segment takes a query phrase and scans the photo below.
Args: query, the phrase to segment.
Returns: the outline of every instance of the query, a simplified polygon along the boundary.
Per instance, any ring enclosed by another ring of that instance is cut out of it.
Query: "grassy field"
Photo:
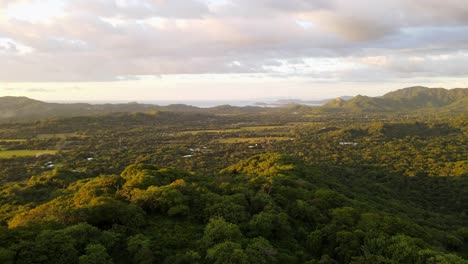
[[[84,137],[81,135],[76,134],[78,133],[55,133],[53,134],[41,134],[37,135],[37,138],[40,139],[44,139],[57,138],[64,139],[70,137]]]
[[[179,135],[186,135],[188,134],[195,135],[203,133],[227,133],[232,131],[231,129],[228,129],[224,130],[201,130],[185,131],[177,133]]]
[[[249,127],[244,127],[240,128],[240,130],[247,131],[259,131],[268,130],[284,128],[290,128],[287,126],[247,126]]]
[[[255,138],[232,138],[218,139],[214,140],[214,142],[224,144],[244,143],[261,143],[269,141],[281,141],[290,140],[290,137],[259,137]]]
[[[0,151],[0,158],[9,158],[18,157],[37,156],[49,154],[50,155],[54,155],[58,152],[55,150],[9,150],[5,151]]]
[[[24,142],[28,140],[24,139],[0,139],[0,143],[17,142]]]

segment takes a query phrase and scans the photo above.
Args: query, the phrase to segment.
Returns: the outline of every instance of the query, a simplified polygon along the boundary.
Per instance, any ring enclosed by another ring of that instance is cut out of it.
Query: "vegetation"
[[[229,106],[198,112],[174,112],[166,111],[66,117],[0,124],[0,155],[9,158],[0,158],[0,263],[336,263],[468,263],[468,257],[468,134],[468,115],[464,112],[439,110],[389,112],[331,111],[300,106],[292,106],[279,109],[237,109],[229,114]],[[387,96],[399,99],[398,93]]]
[[[339,109],[360,112],[365,112],[386,111],[384,112],[407,110],[426,110],[435,108],[440,111],[451,111],[466,112],[467,110],[466,98],[468,98],[468,89],[455,89],[449,90],[441,88],[433,89],[422,87],[410,87],[385,94],[384,96],[375,98],[364,96],[357,96],[348,101],[345,101],[339,98],[333,101],[327,103],[324,107],[326,109]]]
[[[4,151],[0,151],[0,158],[9,158],[18,157],[33,156],[48,155],[52,155],[56,154],[57,151],[55,150],[2,150]]]

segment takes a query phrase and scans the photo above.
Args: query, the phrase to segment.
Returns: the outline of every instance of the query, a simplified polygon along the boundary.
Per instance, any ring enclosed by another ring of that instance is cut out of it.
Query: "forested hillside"
[[[466,263],[468,258],[468,190],[467,114],[451,112],[356,113],[310,112],[308,107],[293,106],[283,109],[258,113],[225,113],[225,107],[218,108],[220,112],[199,113],[155,111],[144,113],[116,113],[105,115],[46,119],[37,121],[0,124],[0,263],[299,263]]]
[[[330,110],[343,110],[357,112],[389,112],[415,110],[434,111],[455,111],[464,112],[468,111],[467,104],[462,103],[468,98],[468,89],[457,88],[449,90],[441,88],[431,88],[419,87],[411,87],[388,93],[380,97],[371,97],[359,95],[347,101],[341,100],[339,98],[324,105],[323,108]]]
[[[52,117],[78,116],[87,115],[106,114],[120,112],[140,112],[153,111],[163,109],[174,111],[189,111],[197,108],[186,106],[181,107],[176,105],[166,107],[162,107],[154,105],[149,105],[133,103],[123,104],[108,104],[96,105],[84,103],[72,103],[68,104],[52,103],[48,103],[24,97],[0,97],[0,121],[7,121],[30,120]]]
[[[399,188],[411,189],[411,196],[425,196],[432,201],[439,188],[455,187],[450,191],[460,191],[460,197],[453,202],[447,197],[441,197],[448,203],[464,204],[468,188],[466,178],[439,181],[434,179],[406,179],[402,177],[371,182],[357,172],[345,176],[338,172],[325,172],[288,157],[270,153],[255,156],[231,166],[212,176],[184,172],[150,165],[136,164],[128,166],[120,175],[102,175],[90,178],[83,174],[57,169],[15,184],[3,189],[3,203],[24,204],[24,208],[5,221],[9,226],[1,229],[1,253],[2,263],[154,263],[419,263],[465,263],[460,255],[465,248],[468,235],[466,216],[454,211],[434,208],[407,197],[401,197]],[[431,185],[432,193],[428,194],[424,185]]]

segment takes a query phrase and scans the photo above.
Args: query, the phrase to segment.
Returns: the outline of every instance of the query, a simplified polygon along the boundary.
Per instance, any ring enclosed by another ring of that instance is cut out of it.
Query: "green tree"
[[[141,234],[139,234],[128,238],[127,245],[127,249],[131,257],[132,261],[132,263],[144,264],[148,264],[153,263],[154,259],[154,257],[151,248],[151,242],[148,238]]]
[[[217,264],[248,264],[249,262],[248,257],[242,249],[240,244],[231,241],[228,241],[217,244],[208,250],[206,257],[208,263]]]
[[[100,244],[90,244],[86,246],[86,254],[79,257],[79,264],[112,264],[113,262],[111,259],[104,246]]]
[[[218,217],[214,217],[216,218],[211,218],[207,225],[206,225],[202,239],[202,244],[206,247],[211,247],[212,245],[227,241],[231,241],[236,242],[242,238],[242,234],[239,228],[236,224],[230,223],[225,221],[224,218]]]
[[[16,262],[20,264],[33,263],[68,264],[77,262],[78,258],[78,253],[74,246],[74,239],[60,231],[45,230],[38,235],[33,243],[24,243],[20,248]]]
[[[7,264],[12,264],[14,263],[15,253],[13,250],[5,249],[7,248],[1,248],[0,246],[0,263]]]
[[[258,237],[251,240],[251,241],[246,248],[245,251],[248,257],[250,263],[254,263],[259,264],[277,263],[276,254],[277,256],[277,250],[271,245],[269,241],[262,237]]]
[[[323,239],[322,236],[322,234],[320,230],[316,230],[311,232],[310,232],[308,236],[307,237],[307,248],[311,251],[310,253],[314,256],[321,256]]]

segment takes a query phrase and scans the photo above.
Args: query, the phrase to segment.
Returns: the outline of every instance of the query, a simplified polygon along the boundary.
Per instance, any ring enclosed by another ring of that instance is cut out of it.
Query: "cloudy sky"
[[[468,86],[468,5],[465,0],[200,0],[0,0],[0,95],[19,95],[48,100],[234,100],[278,97],[312,99],[361,94],[376,96],[395,89],[416,85],[451,88]]]

